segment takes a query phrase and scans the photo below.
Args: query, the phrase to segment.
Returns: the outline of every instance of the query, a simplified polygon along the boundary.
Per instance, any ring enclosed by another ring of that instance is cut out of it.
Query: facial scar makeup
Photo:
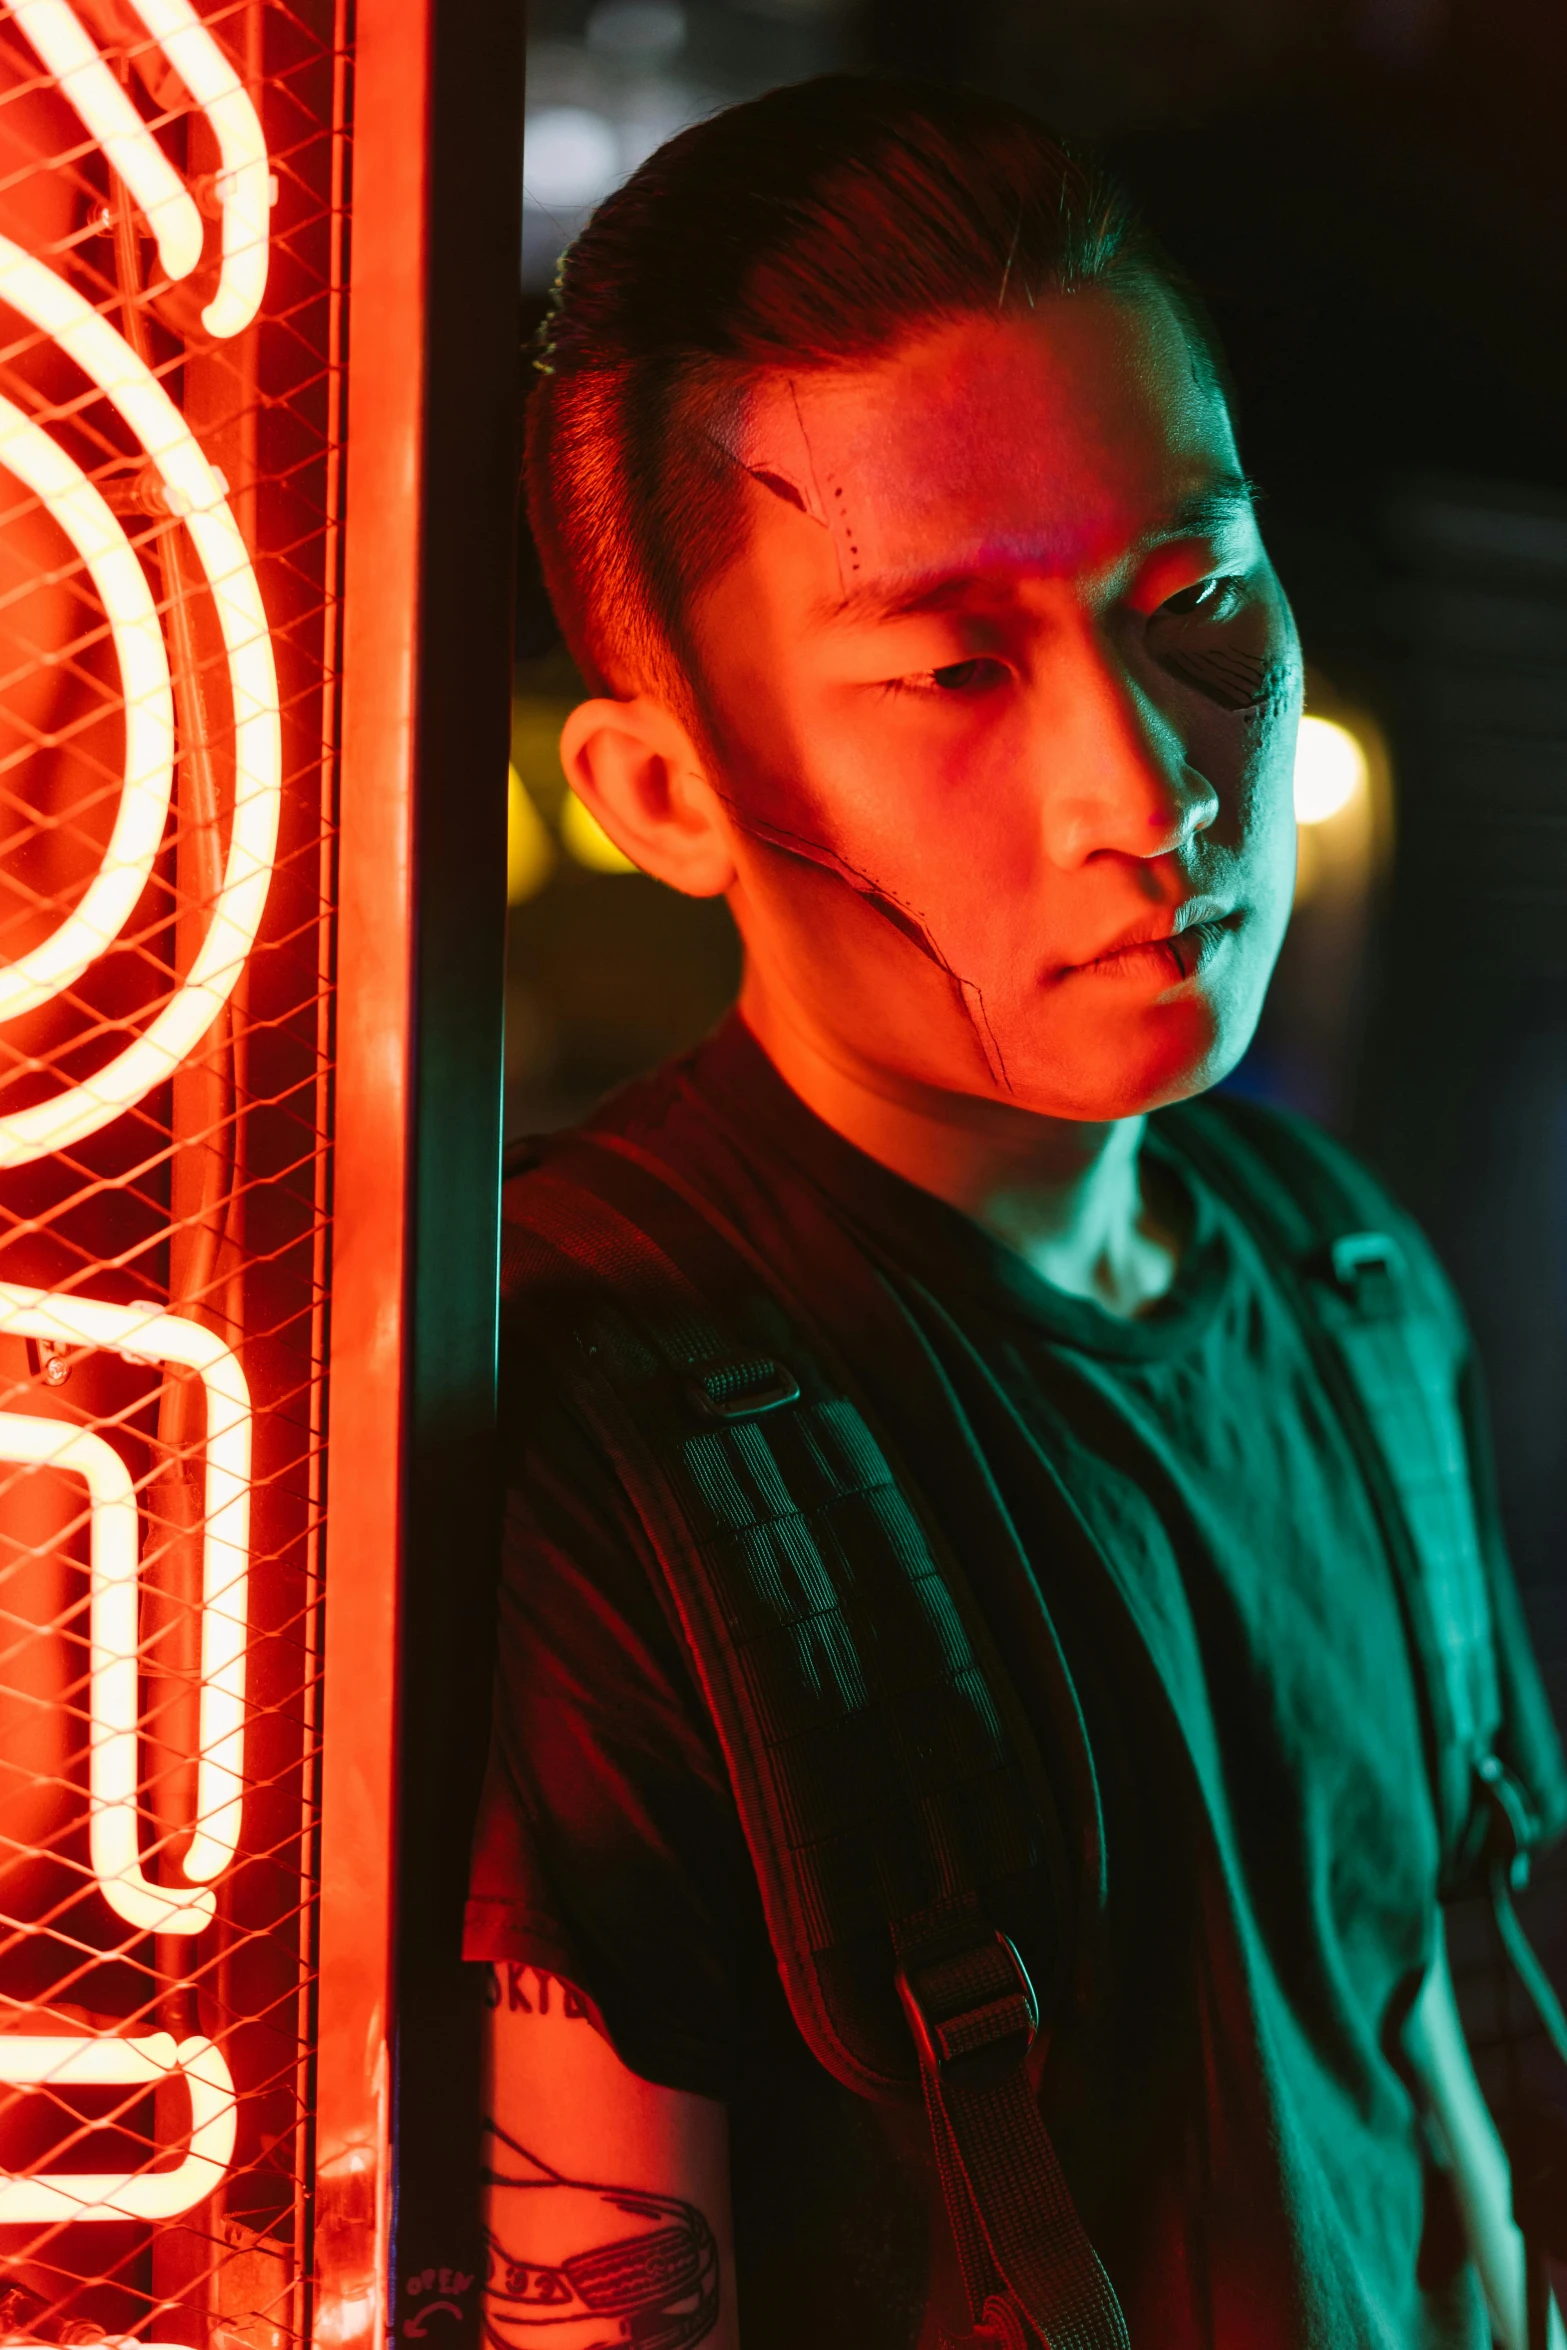
[[[733,431],[716,430],[712,436],[724,453],[773,495],[802,512],[829,532],[838,564],[840,591],[845,593],[860,569],[859,537],[851,521],[844,480],[820,473],[806,429],[794,379],[788,378],[784,387],[787,396],[770,403],[764,419],[749,413]]]
[[[919,915],[869,876],[859,871],[828,846],[751,816],[726,795],[725,803],[738,826],[761,844],[812,864],[844,881],[863,901],[941,971],[956,995],[992,1081],[1010,1093],[1012,1089],[999,1044],[987,1018],[981,987],[956,972]]]
[[[1173,675],[1196,688],[1221,708],[1232,713],[1258,708],[1278,691],[1278,664],[1230,644],[1208,648],[1171,650],[1160,655],[1161,664]]]

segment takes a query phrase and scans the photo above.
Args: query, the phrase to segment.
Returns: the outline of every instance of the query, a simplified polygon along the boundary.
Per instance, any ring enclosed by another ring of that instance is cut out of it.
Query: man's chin
[[[1017,1106],[1043,1116],[1100,1124],[1139,1116],[1202,1093],[1221,1081],[1238,1064],[1250,1039],[1251,1024],[1219,1020],[1210,1004],[1188,1002],[1151,1008],[1134,1022],[1108,1024],[1098,1041],[1077,1036],[1052,1051],[1043,1039],[1003,1039],[1011,1099]]]

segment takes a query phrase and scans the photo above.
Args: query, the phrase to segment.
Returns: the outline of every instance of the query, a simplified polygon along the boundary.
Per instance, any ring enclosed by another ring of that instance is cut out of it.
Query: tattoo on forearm
[[[554,1974],[525,1963],[507,1961],[489,1963],[486,2002],[492,2010],[504,2007],[510,2012],[549,2014],[557,2011],[567,2018],[593,2021],[593,2010],[573,1986]]]
[[[486,2337],[499,2350],[594,2350],[625,2341],[653,2350],[691,2350],[717,2326],[720,2298],[719,2260],[714,2235],[701,2211],[687,2202],[630,2188],[563,2178],[490,2121],[486,2123],[489,2164],[484,2175],[488,2275],[484,2301]]]

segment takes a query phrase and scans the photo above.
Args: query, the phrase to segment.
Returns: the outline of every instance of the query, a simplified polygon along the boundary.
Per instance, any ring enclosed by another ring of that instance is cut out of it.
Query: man
[[[829,1352],[938,1545],[987,1682],[1038,1748],[1067,1853],[1093,1849],[1029,2061],[1030,2109],[1136,2345],[1421,2350],[1527,2337],[1505,2161],[1466,2059],[1443,1950],[1439,1893],[1462,1872],[1422,1744],[1434,1694],[1411,1646],[1376,1492],[1282,1259],[1214,1177],[1189,1100],[1233,1069],[1253,1030],[1291,905],[1299,649],[1239,462],[1217,363],[1195,302],[1110,191],[1017,111],[969,96],[844,78],[776,93],[682,134],[605,205],[568,257],[529,431],[532,516],[559,618],[591,689],[561,742],[573,788],[638,866],[690,895],[726,894],[746,950],[739,1014],[690,1060],[633,1089],[508,1189],[519,1231],[594,1229],[594,1164],[643,1171],[726,1237],[699,1310],[768,1290],[783,1403],[805,1356]],[[490,2332],[499,2343],[893,2350],[1038,2339],[992,2212],[968,2244],[916,2101],[861,2101],[809,2049],[760,1835],[703,1640],[681,1616],[634,1452],[595,1420],[591,1338],[554,1360],[535,1256],[519,1277],[508,1368],[511,1496],[493,1763],[475,1865],[469,1955],[493,1962]],[[1567,1818],[1561,1762],[1486,1506],[1481,1513],[1502,1699],[1493,1762],[1538,1833]],[[1381,1224],[1457,1326],[1416,1236],[1379,1200]],[[588,1289],[623,1304],[640,1277],[603,1250]],[[851,1816],[876,1752],[813,1799]],[[1087,1781],[1061,1763],[1066,1718],[1082,1724]],[[870,1936],[891,1997],[898,1927]],[[842,1676],[874,1669],[875,1621]]]

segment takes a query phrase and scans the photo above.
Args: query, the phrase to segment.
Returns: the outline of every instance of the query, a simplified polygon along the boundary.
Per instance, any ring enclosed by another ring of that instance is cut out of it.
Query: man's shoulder
[[[707,1327],[717,1353],[736,1331],[744,1338],[759,1317],[774,1323],[780,1310],[773,1271],[745,1220],[750,1185],[760,1181],[756,1149],[716,1110],[714,1060],[725,1043],[723,1032],[616,1091],[578,1125],[520,1141],[505,1156],[501,1199],[501,1284],[504,1326],[528,1326],[555,1356],[601,1316],[636,1325],[661,1353],[675,1333]]]
[[[503,1183],[508,1199],[528,1196],[512,1189],[542,1168],[550,1167],[558,1179],[568,1180],[584,1165],[583,1150],[599,1139],[613,1137],[635,1141],[668,1136],[679,1109],[689,1098],[691,1073],[702,1053],[700,1047],[679,1054],[615,1088],[581,1118],[566,1125],[510,1138],[503,1159]]]
[[[1297,1111],[1228,1091],[1215,1090],[1157,1113],[1157,1131],[1167,1147],[1225,1192],[1267,1233],[1275,1249],[1302,1263],[1331,1257],[1336,1244],[1372,1234],[1392,1239],[1425,1304],[1456,1327],[1461,1317],[1450,1283],[1421,1227],[1379,1176],[1342,1140]]]

